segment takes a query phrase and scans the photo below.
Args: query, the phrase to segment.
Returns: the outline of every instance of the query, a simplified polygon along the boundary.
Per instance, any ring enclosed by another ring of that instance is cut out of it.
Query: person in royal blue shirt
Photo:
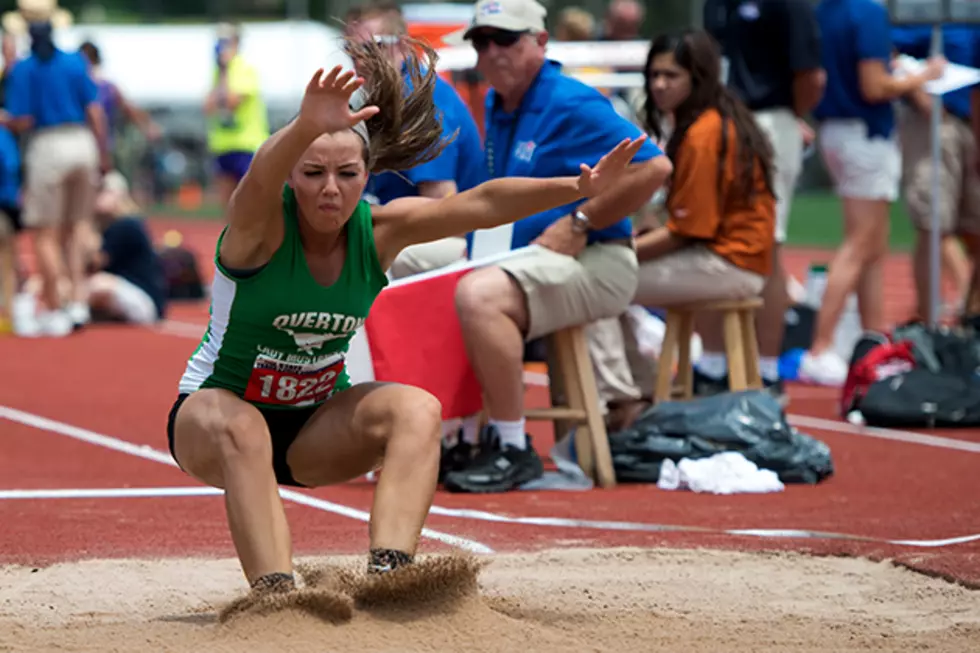
[[[880,331],[887,329],[883,308],[883,263],[888,252],[889,206],[898,196],[901,173],[901,156],[895,134],[895,120],[892,102],[942,74],[943,60],[931,61],[921,73],[898,76],[890,72],[893,52],[887,8],[875,0],[822,0],[815,10],[822,38],[822,58],[827,77],[825,93],[813,114],[819,123],[819,147],[843,207],[844,239],[829,265],[829,275],[811,347],[801,360],[800,377],[829,386],[844,383],[848,365],[832,349],[834,333],[848,295],[856,289],[863,328]]]
[[[385,204],[397,198],[415,196],[440,198],[475,187],[486,179],[480,133],[470,111],[453,87],[441,78],[435,78],[434,100],[442,115],[444,137],[451,142],[436,159],[400,173],[388,172],[373,174],[369,180],[365,195],[369,201]],[[444,266],[464,257],[466,244],[462,235],[406,248],[391,265],[391,276],[398,278]],[[383,10],[369,11],[360,20],[357,34],[363,38],[372,38],[380,43],[390,42],[393,46],[387,49],[393,65],[403,68],[402,39],[407,32],[406,25],[398,7]],[[411,85],[411,80],[406,77],[406,84]]]
[[[89,319],[84,292],[83,234],[91,228],[92,211],[99,169],[108,169],[109,159],[106,147],[105,116],[97,101],[97,89],[80,54],[61,51],[54,45],[51,15],[32,11],[23,21],[31,40],[31,55],[18,63],[9,74],[5,102],[11,128],[19,132],[31,131],[30,140],[24,155],[26,181],[22,220],[25,228],[32,229],[38,270],[43,283],[42,295],[47,309],[37,316],[37,332],[44,335],[66,335]],[[67,270],[69,296],[61,296],[59,285],[62,270]]]
[[[958,241],[957,234],[968,235],[967,243],[973,243],[980,234],[980,177],[973,163],[977,146],[971,128],[970,87],[944,94],[940,133],[941,149],[939,221],[942,266],[953,277],[958,298],[965,296],[970,278],[970,264]],[[898,109],[898,123],[903,163],[903,195],[911,221],[917,232],[913,256],[913,271],[917,300],[917,317],[928,320],[932,303],[930,283],[930,234],[932,230],[932,155],[930,126],[933,100],[925,91],[918,89],[907,94]],[[943,48],[946,58],[953,63],[972,67],[980,42],[980,29],[966,26],[944,26],[943,31]],[[932,30],[929,26],[905,26],[892,29],[892,39],[898,53],[925,60],[930,54]]]
[[[590,325],[590,343],[601,384],[609,358],[619,359],[632,386],[619,331],[616,351],[596,350],[600,340],[591,329],[597,321],[620,316],[631,302],[637,286],[637,264],[629,215],[647,203],[672,170],[661,149],[646,141],[622,183],[602,196],[584,203],[574,203],[529,217],[509,227],[468,235],[470,257],[477,260],[495,251],[521,248],[532,244],[540,246],[480,268],[462,278],[457,288],[456,305],[470,360],[483,389],[489,420],[478,455],[470,461],[461,456],[459,467],[446,473],[443,486],[452,491],[503,493],[542,475],[542,464],[525,434],[522,375],[524,342],[575,325]],[[517,176],[543,177],[578,173],[580,162],[592,163],[622,139],[641,136],[640,130],[619,115],[603,94],[561,73],[559,64],[546,58],[545,8],[533,0],[480,0],[471,26],[448,38],[448,42],[468,41],[477,52],[477,69],[491,85],[487,100],[485,159],[490,178]]]

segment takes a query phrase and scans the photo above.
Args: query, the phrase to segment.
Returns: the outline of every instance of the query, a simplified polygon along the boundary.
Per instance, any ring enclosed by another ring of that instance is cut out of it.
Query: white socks
[[[521,450],[525,450],[527,445],[525,427],[526,423],[524,418],[516,421],[502,421],[490,419],[488,424],[496,429],[500,437],[501,447],[511,446]]]

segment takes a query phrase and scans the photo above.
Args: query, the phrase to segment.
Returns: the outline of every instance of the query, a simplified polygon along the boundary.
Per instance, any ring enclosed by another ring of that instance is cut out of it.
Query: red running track
[[[521,492],[483,497],[439,493],[427,526],[437,532],[424,543],[428,550],[443,548],[445,540],[484,550],[530,550],[561,546],[704,546],[752,550],[790,549],[821,554],[888,558],[920,570],[980,587],[980,540],[942,542],[980,533],[980,431],[941,432],[930,444],[908,442],[909,434],[881,431],[876,438],[836,419],[833,413],[835,391],[795,385],[790,412],[806,432],[826,442],[832,448],[837,474],[819,486],[792,486],[779,494],[720,496],[665,492],[651,486],[628,485],[589,492]],[[176,306],[166,330],[99,326],[62,340],[0,339],[0,498],[0,562],[35,564],[94,557],[233,555],[219,496],[90,497],[83,492],[92,489],[202,492],[206,490],[168,462],[164,426],[178,378],[207,317],[206,304]],[[366,517],[373,487],[363,480],[327,489],[286,495],[297,553],[363,552],[367,542]],[[903,319],[911,305],[908,261],[896,256],[889,263],[888,310],[893,319]],[[177,226],[206,263],[218,229],[215,224],[155,222],[155,234]],[[826,252],[792,252],[790,268],[802,278],[809,260],[825,260]],[[11,490],[44,491],[79,490],[68,497],[24,498]],[[548,426],[533,424],[537,448],[544,454],[552,444]],[[530,405],[546,402],[545,388],[533,387],[527,392]],[[768,536],[725,533],[737,529],[767,529]]]

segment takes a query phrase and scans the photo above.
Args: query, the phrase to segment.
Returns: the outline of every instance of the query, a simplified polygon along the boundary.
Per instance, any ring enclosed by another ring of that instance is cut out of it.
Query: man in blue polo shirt
[[[43,8],[21,3],[19,10],[31,39],[31,55],[16,65],[9,76],[5,100],[12,130],[32,132],[24,157],[26,184],[22,220],[25,227],[33,230],[38,270],[43,281],[42,297],[47,308],[37,315],[37,334],[53,336],[66,335],[74,328],[89,321],[85,283],[83,235],[90,229],[100,166],[104,171],[109,166],[104,113],[97,100],[97,89],[80,54],[60,51],[54,44],[52,19],[55,3],[46,3]],[[67,270],[70,292],[66,298],[61,295],[59,285],[63,270]]]
[[[524,431],[523,342],[575,325],[591,325],[590,352],[601,376],[610,361],[621,360],[632,390],[618,319],[597,334],[591,324],[621,315],[633,299],[637,281],[637,263],[629,215],[649,201],[673,168],[656,145],[647,142],[637,155],[631,171],[616,187],[599,197],[547,211],[494,231],[490,240],[516,249],[536,243],[539,247],[463,276],[456,292],[457,309],[470,359],[483,390],[489,421],[477,456],[445,476],[444,486],[451,491],[500,492],[511,490],[542,475],[542,464]],[[559,64],[546,58],[545,8],[533,0],[482,0],[476,4],[473,23],[455,36],[471,43],[477,54],[477,69],[492,86],[487,98],[485,153],[489,177],[528,176],[543,177],[579,174],[581,163],[592,164],[624,138],[641,136],[640,130],[616,113],[607,97],[562,73]],[[480,259],[484,231],[469,236],[471,257]],[[618,342],[603,343],[611,334]]]
[[[387,172],[371,175],[365,194],[369,201],[385,204],[400,197],[415,196],[438,198],[465,191],[481,183],[485,177],[482,146],[477,126],[470,112],[453,87],[441,78],[436,78],[434,100],[441,113],[444,137],[454,139],[436,159],[400,173]],[[465,257],[466,242],[461,236],[410,247],[401,252],[392,265],[391,272],[394,279],[444,266]],[[393,65],[402,68],[404,59],[401,40],[408,32],[399,8],[385,6],[376,10],[369,10],[359,23],[358,35],[391,46],[388,50]]]
[[[970,87],[943,95],[943,112],[939,135],[941,149],[939,223],[942,246],[943,268],[955,271],[964,297],[969,279],[969,266],[957,241],[957,234],[966,235],[968,242],[976,241],[980,235],[980,176],[973,164],[978,146],[971,130]],[[921,89],[908,94],[898,112],[898,122],[903,161],[903,193],[910,219],[917,232],[913,258],[913,275],[916,288],[918,318],[928,319],[931,303],[930,272],[930,234],[932,230],[932,153],[930,125],[933,99]],[[964,26],[944,26],[943,31],[943,49],[950,63],[973,66],[980,41],[977,28]],[[930,54],[932,29],[927,26],[907,26],[892,29],[892,39],[898,53],[925,60]]]
[[[887,8],[875,0],[822,0],[815,10],[823,41],[822,58],[827,75],[826,91],[813,114],[819,124],[819,147],[842,204],[844,239],[830,263],[828,278],[810,350],[801,358],[800,378],[826,385],[841,385],[847,377],[847,364],[833,349],[834,333],[848,295],[856,291],[864,330],[886,331],[882,289],[885,259],[888,253],[889,205],[898,198],[901,175],[901,155],[896,137],[893,102],[942,74],[943,60],[931,61],[921,73],[900,76],[892,74],[891,61],[893,52]]]

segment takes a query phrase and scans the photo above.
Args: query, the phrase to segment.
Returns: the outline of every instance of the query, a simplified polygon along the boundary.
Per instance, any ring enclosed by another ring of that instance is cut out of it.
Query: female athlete
[[[445,199],[405,198],[374,207],[360,199],[370,172],[406,169],[436,157],[444,145],[433,96],[435,52],[424,47],[430,63],[423,68],[418,57],[409,53],[410,91],[375,43],[347,44],[347,50],[371,84],[363,87],[367,100],[359,111],[350,109],[351,95],[365,84],[351,72],[318,70],[307,86],[298,116],[261,146],[227,207],[227,225],[217,242],[210,322],[204,337],[187,364],[168,423],[169,448],[182,469],[202,482],[223,489],[230,531],[245,575],[253,590],[280,592],[294,588],[290,535],[277,484],[316,487],[353,480],[384,463],[371,511],[369,572],[389,571],[411,562],[436,488],[440,453],[441,405],[421,388],[371,382],[351,387],[343,359],[349,342],[387,281],[385,271],[403,248],[480,228],[489,228],[600,193],[619,178],[644,139],[623,142],[591,168],[583,164],[580,177],[498,179]]]

